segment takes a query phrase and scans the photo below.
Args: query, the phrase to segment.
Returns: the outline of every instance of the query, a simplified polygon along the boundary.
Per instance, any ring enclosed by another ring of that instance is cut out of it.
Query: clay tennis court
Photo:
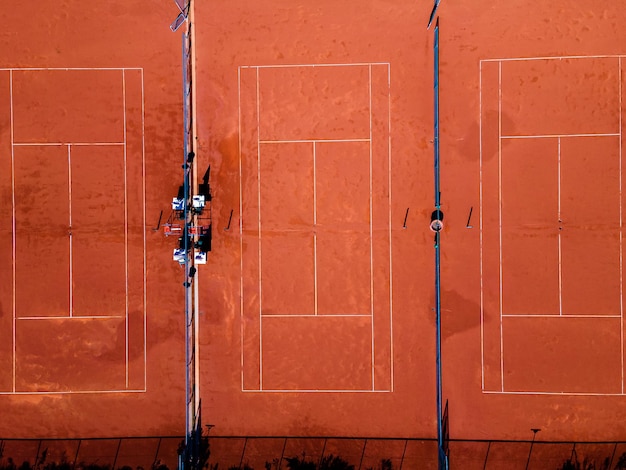
[[[498,299],[494,299],[493,292],[483,293],[485,364],[485,390],[495,391],[494,382],[500,381],[500,393],[556,393],[623,394],[622,241],[622,57],[585,57],[481,62],[482,81],[488,90],[497,90],[497,102],[492,91],[481,99],[486,118],[483,123],[482,196],[482,214],[483,276],[494,277],[494,268],[499,271],[500,287]],[[576,364],[577,374],[571,374],[561,368],[563,362]],[[499,304],[500,321],[493,321],[493,304]],[[550,119],[545,124],[538,120],[538,109]],[[493,350],[493,340],[499,336],[500,352]],[[593,90],[593,99],[585,98],[585,90]],[[528,362],[538,364],[528,371],[523,365]],[[492,363],[500,357],[500,372]],[[566,90],[559,83],[572,83]],[[505,358],[509,358],[508,369],[505,373]],[[492,331],[500,322],[500,333]],[[498,192],[497,200],[489,196]]]
[[[11,138],[7,139],[3,158],[11,162],[10,184],[13,189],[12,210],[13,321],[3,342],[11,358],[11,366],[6,368],[3,393],[79,391],[145,391],[145,296],[146,272],[145,267],[146,223],[145,218],[143,134],[143,86],[141,69],[11,69],[3,71],[5,122],[10,122]],[[38,259],[50,261],[49,272],[39,270]],[[72,127],[75,120],[85,123],[85,129]],[[102,361],[108,361],[105,377],[101,372]],[[43,213],[37,210],[38,202],[45,201]],[[67,355],[67,363],[57,355],[61,352]],[[128,182],[134,183],[139,190],[130,190]],[[93,240],[104,232],[104,236],[96,244]],[[62,109],[66,122],[57,114]],[[112,334],[115,342],[106,341]],[[100,107],[107,111],[94,113]]]
[[[27,23],[19,21],[24,5],[1,10],[7,36],[0,73],[1,129],[0,172],[0,254],[2,269],[0,284],[0,363],[0,399],[3,412],[3,437],[96,437],[116,435],[178,434],[183,418],[173,407],[183,397],[183,387],[176,378],[184,349],[175,310],[183,295],[175,289],[166,289],[177,268],[166,261],[160,269],[153,270],[168,258],[160,234],[151,230],[162,207],[158,188],[177,187],[168,163],[181,148],[179,142],[159,137],[162,133],[175,135],[180,118],[180,61],[154,58],[148,65],[144,36],[176,58],[181,40],[171,37],[167,22],[169,10],[137,4],[130,6],[115,2],[89,8],[90,18],[84,18],[87,8],[76,2],[40,4]],[[146,29],[130,27],[139,12],[152,19]],[[109,47],[122,41],[125,48]]]
[[[211,164],[213,247],[207,264],[198,268],[199,374],[203,419],[216,439],[212,460],[237,463],[241,452],[219,436],[279,436],[436,438],[434,248],[429,223],[433,205],[433,34],[425,28],[433,2],[260,2],[200,3],[194,5],[196,162],[201,169]],[[539,441],[623,439],[624,395],[623,244],[622,157],[626,50],[620,49],[625,16],[618,5],[591,6],[581,1],[545,3],[530,10],[523,0],[499,4],[443,0],[440,11],[441,187],[445,225],[442,235],[443,396],[450,402],[450,438],[530,440],[532,428],[540,428]],[[182,127],[180,36],[166,28],[177,13],[174,3],[114,2],[95,6],[70,0],[60,3],[45,2],[22,23],[26,5],[2,10],[7,35],[0,72],[0,345],[0,405],[4,437],[89,437],[178,435],[184,432],[184,330],[182,273],[171,259],[172,243],[152,229],[181,183]],[[380,446],[415,468],[436,468],[436,445]],[[523,464],[527,446],[493,451],[494,463],[517,454]],[[339,440],[322,449],[358,458],[360,451]],[[310,444],[289,441],[294,454]],[[465,447],[451,449],[461,466]]]
[[[435,436],[433,244],[428,224],[433,202],[432,115],[432,35],[422,32],[432,5],[376,3],[361,10],[352,5],[303,7],[296,13],[285,5],[197,9],[198,75],[209,74],[213,86],[198,87],[198,106],[221,110],[199,119],[201,158],[210,158],[221,196],[215,199],[214,211],[225,223],[232,208],[239,217],[239,230],[219,231],[211,267],[201,272],[201,308],[208,337],[203,347],[202,390],[218,392],[204,406],[218,435],[273,435]],[[522,21],[516,14],[524,2],[486,7],[451,1],[441,6],[441,100],[442,208],[447,216],[442,242],[442,279],[444,396],[450,399],[452,438],[531,439],[531,428],[541,428],[541,440],[618,438],[620,432],[605,426],[623,411],[622,173],[623,53],[612,37],[624,18],[617,10],[594,11],[578,3],[541,5]],[[388,113],[377,102],[376,67],[388,68]],[[368,303],[375,323],[382,317],[389,326],[371,328]],[[222,40],[240,34],[242,42]],[[385,307],[371,309],[372,299]]]
[[[465,119],[442,120],[442,141],[448,138],[449,158],[442,172],[457,186],[458,195],[451,200],[447,216],[468,214],[462,199],[477,201],[471,204],[482,208],[480,219],[473,218],[474,229],[459,228],[458,243],[448,242],[449,259],[443,283],[451,286],[448,307],[452,312],[471,309],[481,313],[471,321],[463,315],[444,316],[444,354],[449,365],[444,371],[444,386],[451,401],[464,395],[469,404],[459,417],[467,426],[451,425],[451,435],[469,436],[469,422],[479,423],[484,434],[532,439],[531,428],[541,428],[537,440],[583,439],[596,440],[617,438],[622,432],[606,425],[624,413],[623,280],[622,164],[623,144],[623,51],[613,48],[612,29],[624,20],[622,14],[610,10],[587,11],[582,4],[539,7],[529,19],[507,33],[507,11],[495,12],[493,17],[482,16],[466,33],[477,38],[490,27],[489,37],[513,38],[524,33],[526,40],[488,42],[487,38],[468,40],[455,46],[450,38],[447,49],[459,50],[451,62],[455,68],[475,68],[466,86],[450,69],[448,87],[459,91],[458,100],[473,104]],[[480,366],[472,370],[456,366],[470,357],[460,344],[478,337],[473,358]],[[470,13],[459,5],[450,8],[449,28],[460,28],[459,19]],[[448,100],[448,116],[455,116],[456,103]],[[462,175],[473,177],[473,184],[464,184]],[[466,275],[478,265],[480,270],[472,278]],[[468,247],[480,245],[478,253]]]

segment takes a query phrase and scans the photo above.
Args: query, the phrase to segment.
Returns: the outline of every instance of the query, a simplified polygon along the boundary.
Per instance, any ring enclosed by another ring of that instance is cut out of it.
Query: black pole
[[[436,381],[438,460],[438,470],[448,470],[448,462],[444,450],[444,439],[442,425],[443,412],[442,385],[441,340],[441,288],[440,283],[441,279],[440,260],[440,231],[443,226],[443,215],[441,211],[440,168],[439,125],[439,20],[437,19],[434,31],[434,147],[434,202],[435,210],[431,219],[431,227],[435,232],[435,294],[436,338]],[[439,223],[433,226],[433,216]]]
[[[527,461],[525,469],[528,470],[528,468],[530,461],[534,443],[535,442],[536,434],[541,430],[537,428],[532,428],[531,430],[533,433],[533,439],[532,439],[530,447]]]

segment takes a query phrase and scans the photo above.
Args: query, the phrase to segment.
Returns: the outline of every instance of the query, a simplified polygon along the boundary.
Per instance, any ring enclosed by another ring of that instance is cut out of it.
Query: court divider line
[[[273,65],[254,65],[240,66],[240,68],[272,69],[273,68],[279,69],[280,68],[293,68],[308,67],[313,68],[336,67],[362,67],[374,65],[385,65],[389,66],[389,62],[373,62],[371,63],[335,63],[313,64],[295,64]]]
[[[16,320],[17,314],[16,301],[16,215],[15,192],[15,152],[13,144],[14,140],[14,115],[13,92],[13,71],[11,70],[9,74],[10,108],[10,122],[11,144],[11,160],[12,212],[12,298],[13,298],[12,313],[12,392],[16,392]]]
[[[244,287],[243,264],[243,196],[242,153],[242,128],[241,105],[241,66],[237,68],[238,77],[237,89],[238,97],[238,142],[239,146],[238,150],[239,162],[238,160],[239,178],[239,234],[240,262],[240,350],[241,380],[241,389],[244,390],[245,379],[244,374]]]
[[[563,277],[562,270],[562,241],[561,218],[561,137],[557,137],[557,214],[559,226],[558,235],[558,278],[559,300],[559,315],[563,315],[562,286],[562,281]]]
[[[371,137],[369,138],[357,138],[335,139],[302,139],[280,140],[260,140],[259,143],[262,144],[271,144],[294,143],[316,143],[355,142],[371,142]]]
[[[374,317],[375,313],[374,302],[374,272],[373,249],[373,154],[372,141],[373,137],[372,112],[372,65],[370,64],[368,68],[368,82],[369,104],[369,194],[369,223],[370,253],[370,306],[372,319],[371,320],[371,376],[372,390],[375,390],[375,340]]]
[[[128,264],[128,202],[127,169],[127,136],[126,89],[125,71],[122,70],[122,85],[123,107],[123,127],[124,145],[123,149],[124,171],[123,175],[124,181],[124,234],[125,274],[125,362],[125,383],[127,389],[129,385],[129,322],[128,318],[129,310],[129,296],[128,277],[129,273]]]
[[[626,57],[623,55],[590,55],[586,56],[580,55],[574,55],[572,56],[551,56],[529,57],[501,58],[481,59],[481,62],[502,62],[525,61],[566,60],[569,59],[602,59],[617,58]]]
[[[241,392],[248,393],[390,393],[394,390],[385,390],[357,389],[353,390],[349,389],[293,389],[289,390],[285,389],[270,389],[256,390],[246,389]]]
[[[72,223],[72,180],[71,149],[71,145],[67,144],[68,170],[68,190],[69,222],[69,287],[69,318],[73,317],[73,246]]]
[[[15,143],[12,145],[17,146],[64,146],[68,145],[77,146],[121,146],[126,144],[123,142],[24,142],[20,143]]]
[[[481,389],[485,391],[484,347],[484,289],[483,266],[483,164],[483,141],[482,118],[482,108],[483,104],[482,87],[482,60],[479,63],[479,208],[479,250],[480,254],[479,258],[480,284],[480,325],[481,347]]]
[[[563,396],[623,396],[623,393],[611,393],[589,392],[559,392],[537,391],[498,391],[484,390],[483,392],[484,394],[507,395],[540,395]]]
[[[620,136],[620,133],[582,133],[578,134],[574,133],[572,134],[548,134],[526,135],[505,135],[501,136],[501,139],[526,139],[549,138],[556,138],[579,137],[599,137]]]
[[[130,393],[146,393],[146,389],[118,389],[116,390],[74,390],[52,391],[22,391],[4,392],[0,392],[0,395],[59,395],[82,394],[104,394],[123,393],[121,394]]]
[[[392,163],[391,140],[391,80],[390,63],[386,64],[387,70],[387,84],[388,88],[387,92],[388,104],[387,102],[388,122],[387,146],[388,150],[388,220],[389,256],[389,319],[390,331],[389,335],[390,347],[390,390],[394,391],[394,345],[393,322],[393,275],[392,228]]]
[[[66,320],[70,319],[74,320],[95,319],[123,319],[126,317],[122,315],[101,315],[103,316],[93,315],[84,316],[78,315],[74,315],[70,317],[66,316],[35,316],[17,317],[17,321],[32,320],[40,321],[43,320]]]
[[[317,257],[317,188],[316,148],[316,143],[314,140],[312,146],[313,156],[313,216],[313,221],[314,229],[313,233],[314,265],[314,315],[318,316],[318,280]]]
[[[22,68],[0,68],[0,71],[17,71],[21,72],[28,71],[112,71],[135,70],[144,70],[140,67],[46,67],[24,67]]]
[[[144,366],[143,370],[144,374],[144,389],[147,389],[147,230],[147,216],[146,212],[147,208],[146,185],[146,167],[145,144],[145,100],[144,79],[143,68],[140,69],[141,83],[141,113],[142,129],[142,188],[143,210],[143,346]]]
[[[500,343],[500,362],[501,384],[501,391],[504,391],[504,372],[503,341],[503,268],[502,263],[503,259],[502,236],[502,138],[501,140],[502,132],[502,64],[500,61],[498,64],[498,185],[499,197],[498,201],[499,219],[499,299]]]
[[[315,318],[349,317],[347,318],[356,317],[365,317],[370,318],[373,316],[370,314],[262,314],[263,319],[264,318]]]
[[[503,314],[502,317],[505,318],[519,317],[520,318],[592,318],[596,319],[609,318],[621,318],[621,315],[604,315],[600,314],[596,315],[588,314],[579,314],[581,315],[573,314]]]
[[[622,393],[624,393],[624,283],[624,255],[623,216],[622,212],[623,208],[622,195],[622,127],[622,59],[620,56],[617,61],[617,91],[619,99],[619,107],[618,111],[619,121],[619,299],[620,321],[620,358],[622,369]]]
[[[260,88],[259,69],[257,66],[256,71],[256,95],[257,127],[257,177],[258,199],[258,268],[259,312],[259,389],[263,390],[263,359],[262,336],[262,241],[261,200],[261,164],[260,141],[261,136],[260,119]]]

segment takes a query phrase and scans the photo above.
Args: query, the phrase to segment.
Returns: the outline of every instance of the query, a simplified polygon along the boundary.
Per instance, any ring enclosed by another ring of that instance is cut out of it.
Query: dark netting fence
[[[182,436],[169,436],[163,437],[102,438],[86,439],[0,439],[0,469],[25,470],[33,469],[44,470],[61,470],[84,469],[97,470],[101,468],[116,469],[159,468],[163,470],[177,468],[179,446],[183,440]]]
[[[259,437],[210,437],[210,468],[245,469],[337,469],[372,470],[409,469],[421,470],[438,469],[438,439],[343,438]],[[539,469],[577,470],[626,469],[626,442],[560,442],[481,440],[461,440],[450,439],[448,445],[450,468],[462,470]]]
[[[211,436],[209,440],[208,468],[212,470],[305,470],[323,469],[328,470],[401,470],[436,470],[438,463],[438,439],[387,438],[299,437],[295,436],[263,437]],[[15,470],[63,470],[84,469],[91,470],[177,469],[179,449],[184,436],[106,438],[98,439],[0,439],[0,468]],[[626,470],[626,442],[558,442],[449,439],[450,468],[459,470],[542,469],[568,470]]]

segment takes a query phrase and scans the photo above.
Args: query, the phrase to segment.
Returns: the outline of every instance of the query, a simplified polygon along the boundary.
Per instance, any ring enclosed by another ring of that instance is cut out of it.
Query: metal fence
[[[181,13],[186,15],[186,28],[182,36],[182,47],[183,121],[184,126],[183,139],[183,148],[184,198],[185,202],[184,211],[183,247],[185,254],[183,285],[185,289],[185,300],[186,374],[185,378],[186,384],[186,451],[178,462],[178,467],[194,468],[197,457],[194,453],[197,447],[190,441],[196,432],[196,428],[202,425],[197,420],[197,415],[200,409],[197,376],[198,378],[197,345],[197,307],[196,303],[198,290],[197,283],[192,283],[196,271],[193,245],[196,241],[189,228],[195,225],[196,218],[192,209],[192,201],[196,191],[196,172],[194,162],[195,151],[194,126],[194,114],[193,77],[194,55],[191,12],[192,14],[192,0],[185,0],[177,4],[182,4]]]
[[[297,436],[268,437],[212,436],[208,439],[210,448],[209,470],[284,470],[297,468],[298,463],[312,463],[317,469],[346,468],[342,463],[353,466],[354,470],[435,470],[437,466],[438,439],[394,438],[303,437]],[[23,470],[72,470],[106,468],[113,470],[147,469],[162,470],[177,468],[178,452],[184,436],[97,438],[89,439],[0,439],[0,469]],[[453,439],[449,441],[450,468],[462,470],[542,470],[547,469],[626,470],[626,441],[596,442],[561,442],[486,440],[467,440]],[[563,467],[567,461],[573,462],[574,466]],[[342,461],[332,461],[336,456]]]
[[[210,468],[248,470],[277,470],[295,468],[290,462],[313,462],[318,469],[342,468],[328,465],[328,456],[339,457],[356,470],[435,470],[438,466],[438,439],[392,438],[299,437],[295,436],[271,437],[230,437],[210,437]],[[449,468],[463,470],[524,470],[563,469],[568,460],[575,466],[566,468],[590,470],[626,469],[626,442],[560,442],[485,440],[468,440],[450,439],[449,444]]]
[[[36,469],[40,470],[59,469],[68,470],[89,468],[132,469],[175,469],[177,466],[179,446],[183,440],[183,436],[166,436],[160,437],[94,438],[90,439],[0,439],[0,468],[18,470]]]

